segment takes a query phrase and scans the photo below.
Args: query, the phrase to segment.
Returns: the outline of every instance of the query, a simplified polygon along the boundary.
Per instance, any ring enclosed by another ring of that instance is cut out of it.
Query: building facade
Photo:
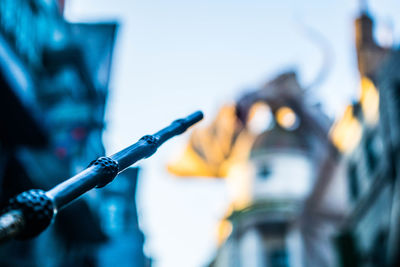
[[[366,10],[355,20],[356,46],[359,73],[361,79],[360,88],[360,98],[347,108],[348,112],[336,124],[332,132],[333,141],[344,154],[340,166],[346,181],[343,188],[347,195],[347,214],[340,227],[340,232],[336,239],[341,266],[396,266],[400,265],[399,256],[399,237],[398,226],[399,222],[398,209],[398,145],[399,141],[398,128],[399,123],[398,84],[400,73],[398,69],[400,57],[396,49],[380,47],[373,38],[373,20]],[[341,135],[347,136],[348,143],[335,142],[335,137]]]
[[[236,106],[238,117],[251,132],[252,120],[256,120],[258,125],[262,122],[256,116],[262,116],[259,111],[271,113],[263,123],[265,127],[258,129],[247,160],[232,165],[226,178],[231,194],[232,203],[228,214],[221,223],[220,236],[221,245],[211,266],[332,266],[333,248],[325,239],[327,234],[322,225],[336,225],[335,214],[330,214],[329,210],[323,209],[327,213],[321,214],[321,205],[314,205],[313,200],[319,192],[320,184],[331,178],[337,152],[328,139],[330,121],[316,105],[309,104],[302,89],[299,84],[295,73],[289,72],[281,75],[265,85],[262,89],[245,95],[238,102]]]
[[[102,136],[105,125],[104,116],[108,93],[113,49],[118,26],[117,22],[95,23],[70,23],[63,18],[63,1],[19,0],[5,0],[0,2],[0,76],[1,88],[0,173],[0,203],[4,206],[9,198],[23,191],[34,188],[47,190],[87,167],[90,162],[105,153]],[[144,235],[139,231],[135,197],[136,184],[138,171],[134,169],[125,173],[120,182],[110,189],[97,190],[78,200],[60,212],[52,226],[37,238],[25,241],[12,241],[0,247],[0,266],[104,266],[113,256],[108,252],[129,254],[126,258],[120,257],[120,266],[147,266],[149,262],[143,254]],[[122,216],[121,221],[116,221],[111,212],[119,212],[117,216]],[[121,231],[125,233],[127,240],[118,240],[117,236],[121,237]],[[103,197],[107,205],[100,205]],[[126,192],[120,188],[127,184]],[[119,199],[116,207],[113,199]],[[114,228],[120,231],[109,230]]]

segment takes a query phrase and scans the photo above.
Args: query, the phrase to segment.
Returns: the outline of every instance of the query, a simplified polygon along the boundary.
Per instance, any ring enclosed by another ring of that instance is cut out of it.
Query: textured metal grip
[[[54,207],[51,199],[47,196],[43,190],[32,189],[24,192],[9,200],[9,205],[2,211],[5,213],[16,210],[22,212],[22,218],[24,222],[22,231],[21,231],[15,236],[20,239],[30,238],[36,236],[49,226],[52,220],[54,212]]]
[[[98,188],[102,188],[103,187],[112,181],[118,174],[119,170],[118,163],[114,160],[108,157],[101,157],[91,162],[89,166],[99,166],[99,172],[102,173],[104,178],[100,180],[96,187]]]
[[[0,216],[0,242],[13,237],[22,238],[34,237],[44,230],[51,223],[56,211],[61,209],[82,195],[95,187],[99,188],[104,186],[111,182],[118,174],[136,162],[150,156],[167,140],[183,132],[188,128],[203,118],[202,112],[196,112],[183,119],[175,120],[171,125],[164,128],[153,135],[146,135],[137,142],[109,157],[101,157],[91,163],[89,167],[46,192],[39,190],[32,190],[21,193],[10,201],[8,206]]]
[[[143,136],[140,140],[143,140],[147,142],[147,144],[152,145],[158,145],[158,139],[155,137],[151,135],[147,135]]]

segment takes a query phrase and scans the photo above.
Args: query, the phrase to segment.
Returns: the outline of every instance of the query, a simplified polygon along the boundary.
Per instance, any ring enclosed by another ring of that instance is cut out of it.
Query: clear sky
[[[332,1],[310,0],[299,1],[291,0],[270,1],[252,0],[140,0],[68,0],[66,6],[66,17],[73,21],[118,21],[120,26],[115,50],[109,99],[106,118],[107,127],[104,137],[108,155],[135,141],[144,134],[152,133],[175,119],[198,109],[204,110],[207,122],[212,119],[221,104],[232,101],[247,89],[253,89],[285,69],[297,69],[301,83],[306,86],[312,82],[321,67],[323,58],[321,49],[307,37],[303,30],[304,24],[323,34],[332,48],[332,69],[327,79],[319,86],[310,90],[309,94],[312,101],[320,101],[328,114],[332,117],[341,113],[344,107],[357,94],[358,80],[354,50],[353,19],[358,13],[358,0],[340,0]],[[139,189],[139,208],[141,224],[146,235],[146,252],[155,259],[155,265],[164,267],[189,266],[201,266],[210,260],[215,246],[215,228],[228,203],[224,181],[199,179],[178,179],[166,174],[165,167],[168,158],[182,147],[187,139],[187,134],[172,140],[160,149],[158,153],[144,162]],[[368,2],[371,13],[377,20],[376,36],[382,43],[387,42],[393,32],[397,44],[400,36],[400,2],[393,0],[372,0]]]

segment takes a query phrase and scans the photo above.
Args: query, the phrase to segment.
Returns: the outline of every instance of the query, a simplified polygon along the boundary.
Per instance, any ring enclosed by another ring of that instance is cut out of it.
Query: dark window
[[[348,180],[350,193],[350,197],[352,200],[356,200],[359,195],[359,188],[358,181],[357,166],[353,163],[351,164],[350,165],[348,171]]]
[[[387,266],[386,261],[386,257],[385,257],[387,250],[387,241],[388,237],[386,229],[381,229],[375,236],[372,249],[371,248],[370,256],[371,258],[371,262],[373,266]]]
[[[258,176],[263,179],[267,179],[271,174],[272,173],[271,169],[268,165],[264,163],[264,164],[261,165],[258,170]]]
[[[379,147],[378,140],[377,140],[372,136],[368,138],[366,142],[366,156],[368,167],[368,169],[370,173],[374,172],[375,169],[377,165],[378,159]]]
[[[268,266],[275,267],[288,267],[289,265],[288,254],[286,250],[284,249],[278,249],[270,252],[268,256],[268,262],[269,262]]]

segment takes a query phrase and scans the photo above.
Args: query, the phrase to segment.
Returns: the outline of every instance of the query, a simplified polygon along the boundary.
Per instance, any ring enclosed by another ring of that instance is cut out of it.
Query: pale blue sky
[[[344,106],[356,95],[358,82],[353,37],[353,19],[357,14],[358,1],[354,0],[323,1],[319,0],[296,1],[292,0],[271,1],[251,0],[205,0],[199,1],[167,0],[68,0],[66,8],[66,17],[74,21],[102,21],[115,20],[121,23],[116,46],[107,114],[107,128],[104,139],[109,154],[166,125],[174,119],[198,109],[205,111],[206,121],[211,120],[221,104],[234,100],[247,88],[255,88],[282,70],[296,67],[304,87],[312,81],[322,64],[322,51],[304,35],[301,24],[311,27],[325,36],[332,47],[334,59],[331,72],[324,84],[310,91],[310,97],[322,102],[324,109],[332,116],[341,112]],[[187,139],[187,134],[170,141],[153,157],[145,161],[139,189],[139,210],[141,214],[141,223],[147,237],[146,250],[155,259],[156,266],[200,266],[209,260],[215,247],[215,228],[227,205],[227,195],[223,181],[203,180],[181,180],[173,178],[165,172],[165,164],[170,155],[181,148]],[[377,17],[377,35],[381,41],[386,40],[385,29],[392,27],[396,37],[400,37],[400,10],[400,2],[393,0],[369,0],[370,12]]]

